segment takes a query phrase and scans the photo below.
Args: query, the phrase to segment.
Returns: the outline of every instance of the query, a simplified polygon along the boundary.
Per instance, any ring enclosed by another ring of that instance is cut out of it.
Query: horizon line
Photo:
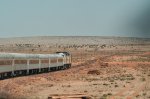
[[[38,35],[40,36],[36,35],[38,36],[21,36],[7,37],[0,37],[0,39],[4,39],[15,38],[26,38],[30,37],[28,38],[33,37],[113,37],[120,38],[118,37],[123,38],[140,38],[143,39],[141,38],[150,39],[150,37],[142,37],[136,36],[138,37],[134,36],[107,36],[101,35],[103,36],[97,35],[99,36],[95,35],[58,35],[60,36],[56,35]]]

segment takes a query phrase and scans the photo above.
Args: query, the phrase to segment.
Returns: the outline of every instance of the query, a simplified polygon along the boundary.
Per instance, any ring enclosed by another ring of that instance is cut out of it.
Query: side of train
[[[0,79],[2,79],[16,76],[25,75],[36,74],[46,72],[58,70],[61,70],[66,69],[71,67],[71,55],[67,52],[57,52],[54,54],[31,54],[13,53],[0,53]]]

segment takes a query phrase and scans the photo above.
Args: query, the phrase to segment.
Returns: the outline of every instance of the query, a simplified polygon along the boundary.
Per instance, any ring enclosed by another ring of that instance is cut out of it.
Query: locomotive
[[[67,52],[57,52],[53,54],[35,54],[17,53],[0,53],[0,79],[8,78],[17,76],[26,75],[36,74],[41,73],[53,71],[67,69],[71,67],[71,55]]]

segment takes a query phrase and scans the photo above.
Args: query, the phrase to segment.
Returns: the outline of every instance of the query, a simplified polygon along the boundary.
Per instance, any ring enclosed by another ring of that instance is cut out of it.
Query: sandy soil
[[[54,94],[59,95],[75,95],[82,94],[90,97],[93,99],[150,99],[150,40],[148,39],[145,40],[141,39],[136,42],[131,42],[136,40],[132,38],[130,38],[125,45],[125,43],[121,43],[117,40],[122,38],[109,38],[110,40],[107,38],[99,38],[94,39],[89,37],[85,39],[89,45],[80,43],[75,45],[70,43],[71,44],[66,44],[67,40],[65,40],[64,46],[61,38],[61,48],[58,42],[56,48],[48,46],[46,50],[43,46],[49,45],[44,42],[45,45],[41,44],[32,46],[28,46],[24,45],[20,47],[16,46],[17,42],[14,45],[8,44],[3,45],[3,43],[0,45],[5,47],[0,47],[0,50],[3,51],[8,48],[13,48],[5,51],[10,52],[19,52],[40,53],[51,53],[55,51],[67,51],[71,53],[73,57],[72,67],[70,69],[59,71],[47,73],[40,74],[14,78],[2,80],[0,82],[0,97],[4,98],[17,99],[47,99]],[[97,43],[104,40],[109,41],[113,39],[113,43]],[[74,37],[74,42],[79,42],[80,39],[77,36],[76,40]],[[90,41],[94,42],[92,45]],[[57,44],[55,41],[53,45]]]

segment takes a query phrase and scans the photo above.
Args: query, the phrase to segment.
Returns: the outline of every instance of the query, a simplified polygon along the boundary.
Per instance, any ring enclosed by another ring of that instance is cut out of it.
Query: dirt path
[[[118,99],[124,97],[124,99],[134,99],[137,95],[141,94],[139,93],[141,92],[145,89],[145,85],[146,83],[145,82],[137,85],[133,88],[132,87],[134,83],[133,84],[128,86],[128,87],[122,89],[117,93],[109,98],[110,99]]]
[[[141,91],[142,92],[145,88],[146,83],[144,83],[142,84],[136,88],[129,90],[129,92],[134,92],[132,94],[127,96],[126,99],[132,99],[139,95]]]

